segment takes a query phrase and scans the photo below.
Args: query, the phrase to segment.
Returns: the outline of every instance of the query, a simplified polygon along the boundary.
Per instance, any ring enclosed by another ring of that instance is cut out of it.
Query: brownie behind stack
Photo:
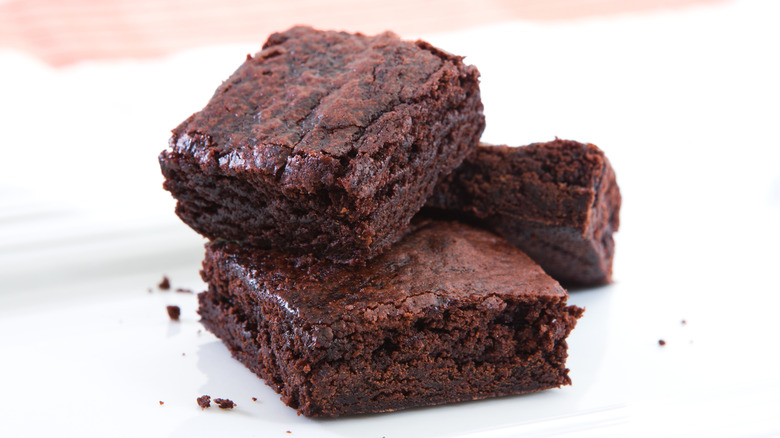
[[[299,27],[271,36],[259,53],[250,57],[216,92],[208,104],[174,130],[168,149],[159,156],[166,187],[177,200],[176,214],[188,225],[210,239],[201,274],[209,290],[199,295],[202,323],[226,343],[232,354],[282,395],[282,400],[306,416],[333,416],[384,411],[535,391],[569,384],[566,339],[583,310],[566,304],[567,292],[526,255],[497,235],[457,222],[413,219],[438,185],[451,184],[444,179],[475,151],[484,125],[477,69],[424,42],[404,42],[390,32],[373,37]]]
[[[426,205],[439,215],[454,216],[488,229],[502,236],[527,254],[555,279],[570,285],[589,286],[611,282],[614,248],[613,232],[618,231],[621,197],[613,168],[603,152],[596,145],[557,139],[550,142],[514,147],[480,144],[457,169],[438,184]]]

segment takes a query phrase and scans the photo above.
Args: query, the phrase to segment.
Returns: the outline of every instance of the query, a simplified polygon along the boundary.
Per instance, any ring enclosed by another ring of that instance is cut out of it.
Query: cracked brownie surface
[[[306,27],[296,27],[270,36],[260,52],[248,58],[216,91],[204,109],[192,115],[174,130],[168,149],[159,156],[166,187],[177,200],[176,214],[186,223],[209,239],[223,238],[300,254],[313,253],[341,263],[368,260],[399,239],[412,216],[420,209],[440,178],[452,171],[475,146],[484,126],[477,70],[456,57],[421,41],[407,43],[390,32],[375,36],[319,31]]]
[[[566,304],[567,292],[519,250],[493,234],[457,222],[414,221],[414,230],[391,248],[364,266],[341,265],[319,260],[302,261],[277,251],[253,249],[222,241],[208,244],[202,275],[210,288],[199,296],[202,323],[224,341],[234,356],[281,394],[283,401],[306,416],[333,416],[384,411],[529,392],[571,384],[565,364],[567,353],[566,339],[583,310]]]
[[[497,233],[525,252],[550,275],[559,281],[573,285],[593,285],[611,282],[614,250],[613,232],[618,231],[621,197],[613,169],[603,152],[595,145],[557,139],[555,141],[519,147],[498,146],[482,144],[451,174],[438,184],[425,206],[436,209],[428,213],[465,218]]]

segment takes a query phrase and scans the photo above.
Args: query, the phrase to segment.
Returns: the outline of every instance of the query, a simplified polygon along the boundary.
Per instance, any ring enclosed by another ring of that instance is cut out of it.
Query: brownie
[[[173,305],[167,305],[166,308],[167,313],[170,319],[174,321],[178,321],[180,316],[181,311],[179,306]]]
[[[217,90],[206,106],[177,127],[159,159],[165,179],[164,186],[177,200],[176,212],[183,221],[209,239],[224,238],[263,248],[274,248],[299,255],[312,254],[338,262],[352,263],[373,257],[402,237],[411,218],[423,205],[440,178],[454,170],[475,147],[485,126],[476,67],[465,65],[460,57],[444,52],[423,41],[407,42],[390,33],[373,36],[298,27],[271,35],[259,53],[249,57]]]
[[[569,385],[566,338],[584,310],[567,304],[567,292],[526,255],[496,235],[458,222],[414,221],[412,232],[384,253],[364,265],[344,265],[317,259],[303,266],[291,255],[272,250],[261,250],[223,241],[208,243],[201,277],[209,284],[208,291],[199,294],[199,311],[204,325],[225,343],[233,355],[278,392],[285,403],[307,416],[334,416],[378,412],[529,392]]]
[[[199,396],[196,400],[199,407],[200,406],[202,410],[203,410],[210,407],[211,405],[211,397],[208,395],[204,395],[200,397]]]
[[[546,273],[564,284],[588,286],[611,282],[614,248],[613,232],[618,231],[621,197],[613,169],[602,151],[595,145],[557,139],[551,142],[531,144],[523,147],[497,146],[482,144],[463,162],[461,166],[438,185],[426,205],[435,209],[427,213],[464,218],[487,228],[506,238],[542,266]]]
[[[233,401],[229,399],[215,398],[214,401],[218,406],[221,409],[231,409],[235,407],[236,405]]]

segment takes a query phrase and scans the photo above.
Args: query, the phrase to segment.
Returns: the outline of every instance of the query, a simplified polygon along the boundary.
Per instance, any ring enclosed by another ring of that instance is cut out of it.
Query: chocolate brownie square
[[[497,146],[482,144],[463,162],[461,166],[438,185],[426,205],[433,208],[434,215],[458,216],[486,227],[504,237],[540,264],[547,274],[564,283],[572,285],[594,285],[611,282],[614,247],[613,232],[618,231],[621,197],[613,169],[603,152],[595,145],[557,139],[551,142],[531,144],[523,147]]]
[[[250,57],[217,90],[206,106],[179,125],[159,159],[165,179],[164,186],[177,200],[176,213],[186,224],[210,239],[222,238],[301,255],[312,254],[345,264],[369,259],[402,237],[412,216],[420,209],[441,177],[451,172],[474,149],[485,126],[476,67],[465,65],[461,59],[421,41],[407,43],[391,33],[369,36],[296,27],[270,36],[260,52]]]
[[[298,259],[278,251],[254,249],[222,241],[208,243],[202,276],[210,288],[199,295],[201,322],[227,345],[232,354],[279,393],[283,401],[306,416],[334,416],[377,412],[531,392],[569,384],[566,338],[584,310],[566,304],[567,292],[526,255],[497,235],[456,222],[414,222],[415,230],[366,265],[345,265],[316,260],[301,266]]]

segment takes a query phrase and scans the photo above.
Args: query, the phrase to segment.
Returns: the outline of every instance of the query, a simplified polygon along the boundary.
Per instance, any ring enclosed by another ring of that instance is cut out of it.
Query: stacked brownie
[[[175,211],[186,224],[210,239],[225,238],[258,247],[273,247],[297,255],[313,254],[337,262],[360,262],[372,258],[401,238],[410,219],[424,204],[440,178],[452,172],[475,147],[485,125],[476,68],[464,65],[462,59],[421,42],[403,42],[391,33],[370,37],[298,27],[271,36],[259,53],[250,58],[217,89],[208,105],[174,129],[169,149],[160,156],[166,187],[179,202]]]
[[[562,141],[516,149],[478,144],[484,125],[477,70],[457,57],[422,42],[405,42],[389,32],[375,37],[297,27],[274,35],[219,88],[205,108],[178,126],[160,160],[166,187],[177,200],[176,214],[195,230],[209,238],[202,273],[209,290],[199,295],[202,323],[225,343],[233,355],[282,395],[282,400],[306,416],[333,416],[375,412],[529,392],[571,384],[565,364],[568,336],[583,310],[566,304],[567,293],[554,278],[581,284],[599,284],[611,279],[612,232],[617,229],[620,199],[609,162],[595,146]]]

